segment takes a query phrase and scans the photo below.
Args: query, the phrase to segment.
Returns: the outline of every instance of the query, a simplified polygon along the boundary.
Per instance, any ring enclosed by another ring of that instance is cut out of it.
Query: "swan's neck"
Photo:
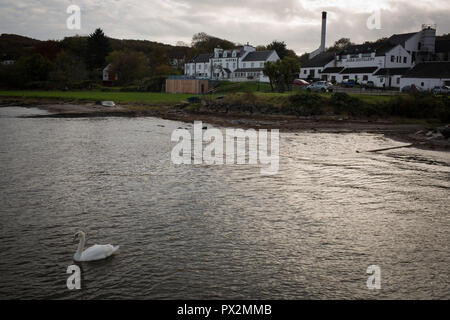
[[[76,253],[77,256],[81,257],[82,253],[84,249],[85,243],[85,236],[82,232],[82,234],[80,234],[80,241],[78,245],[78,247]]]

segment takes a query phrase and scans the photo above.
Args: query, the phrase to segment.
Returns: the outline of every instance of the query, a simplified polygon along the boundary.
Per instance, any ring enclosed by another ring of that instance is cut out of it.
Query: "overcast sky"
[[[438,25],[438,34],[450,33],[450,0],[268,0],[11,0],[0,0],[0,32],[18,34],[43,40],[56,39],[78,34],[87,35],[100,26],[109,37],[150,40],[171,44],[181,41],[190,43],[194,33],[203,32],[239,43],[249,43],[254,45],[267,44],[274,40],[282,40],[299,54],[316,49],[320,43],[321,11],[326,10],[328,14],[327,47],[339,38],[346,37],[357,43],[399,33],[418,31],[423,23],[432,23]],[[69,16],[66,12],[67,7],[73,3],[81,8],[81,30],[69,30],[66,26],[66,21]],[[377,10],[381,10],[381,29],[368,30],[366,21]]]

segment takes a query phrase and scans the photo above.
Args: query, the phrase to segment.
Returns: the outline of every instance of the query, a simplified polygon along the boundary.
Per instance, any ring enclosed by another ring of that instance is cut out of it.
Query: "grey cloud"
[[[342,37],[349,37],[355,42],[373,40],[396,33],[408,32],[419,30],[421,24],[433,22],[438,24],[438,33],[450,33],[450,23],[448,17],[450,13],[450,6],[447,1],[435,0],[433,6],[423,8],[405,0],[383,0],[387,7],[382,12],[382,30],[368,30],[365,25],[370,12],[334,5],[341,0],[326,1],[324,6],[312,8],[308,5],[308,0],[227,0],[152,0],[148,1],[136,0],[17,0],[13,2],[6,0],[0,0],[0,29],[2,33],[15,33],[42,39],[57,39],[76,34],[89,34],[97,27],[102,27],[110,37],[145,39],[175,44],[178,39],[189,43],[193,33],[204,32],[239,43],[266,44],[276,39],[284,41],[299,54],[316,49],[320,41],[320,12],[326,9],[329,13],[327,40],[327,46]],[[77,31],[69,30],[65,27],[67,16],[66,9],[69,4],[78,4],[82,11],[82,30]],[[362,0],[357,3],[370,3]]]

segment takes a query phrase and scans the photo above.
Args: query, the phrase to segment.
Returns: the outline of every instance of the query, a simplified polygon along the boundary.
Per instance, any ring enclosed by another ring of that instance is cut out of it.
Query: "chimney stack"
[[[322,25],[321,38],[321,42],[320,47],[316,50],[309,54],[309,59],[311,59],[320,54],[325,52],[326,50],[326,46],[325,48],[326,42],[326,30],[327,16],[327,12],[322,12]]]
[[[326,48],[325,49],[326,41],[326,32],[327,16],[327,12],[322,12],[322,26],[321,39],[320,52],[325,52]]]

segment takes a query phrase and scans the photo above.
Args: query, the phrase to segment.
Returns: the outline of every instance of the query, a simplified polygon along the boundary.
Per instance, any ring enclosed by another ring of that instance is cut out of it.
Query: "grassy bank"
[[[156,105],[169,105],[176,104],[187,99],[196,95],[188,94],[171,94],[147,92],[113,92],[91,91],[69,91],[65,92],[61,91],[0,91],[0,97],[34,98],[41,98],[54,99],[69,100],[92,101],[114,101],[118,103],[140,103]]]
[[[335,93],[320,93],[294,92],[279,93],[246,91],[248,92],[231,92],[224,94],[224,98],[220,100],[214,99],[221,94],[206,95],[207,105],[195,104],[185,107],[185,111],[190,113],[203,112],[286,115],[301,117],[320,116],[332,118],[337,117],[367,119],[378,118],[428,120],[441,123],[450,123],[450,97],[427,94],[388,96]],[[140,104],[144,108],[163,106],[173,106],[196,95],[188,94],[175,94],[144,92],[65,91],[0,91],[0,97],[6,97],[30,99],[51,99],[67,101],[98,101],[111,100],[117,103],[136,105]],[[248,87],[256,84],[245,84]]]
[[[450,97],[442,96],[434,96],[430,94],[403,95],[395,96],[376,96],[340,93],[326,94],[321,94],[302,92],[293,94],[289,93],[280,94],[276,93],[256,93],[248,92],[228,95],[219,102],[214,104],[212,108],[218,111],[223,110],[227,112],[241,112],[265,114],[278,114],[291,115],[299,117],[321,116],[330,117],[345,117],[358,119],[385,118],[395,118],[425,120],[442,123],[450,123]]]

